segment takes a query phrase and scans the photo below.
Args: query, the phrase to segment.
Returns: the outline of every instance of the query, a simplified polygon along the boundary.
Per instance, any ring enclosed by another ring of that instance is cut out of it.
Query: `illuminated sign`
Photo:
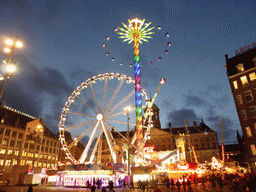
[[[177,168],[180,169],[188,169],[189,168],[189,164],[179,164],[178,162]]]
[[[148,146],[150,147],[144,147],[144,153],[150,153],[154,152],[154,147],[152,146]]]

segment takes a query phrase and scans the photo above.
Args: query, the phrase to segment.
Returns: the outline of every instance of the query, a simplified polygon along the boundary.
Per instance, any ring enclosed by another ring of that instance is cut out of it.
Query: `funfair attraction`
[[[63,167],[56,174],[51,176],[51,180],[55,180],[56,185],[71,186],[87,186],[100,180],[103,186],[108,184],[109,180],[113,181],[115,186],[118,186],[120,180],[126,179],[129,174],[127,182],[131,179],[134,181],[152,179],[163,176],[180,178],[180,174],[188,173],[193,174],[198,171],[197,160],[193,163],[186,163],[184,144],[184,140],[180,139],[176,141],[176,147],[183,150],[163,151],[156,151],[152,148],[143,146],[149,138],[150,140],[150,131],[152,127],[152,106],[163,83],[165,83],[165,79],[160,79],[160,84],[152,100],[147,97],[146,90],[141,88],[141,70],[139,45],[143,41],[147,42],[155,32],[152,31],[154,27],[148,28],[151,23],[146,23],[145,20],[136,19],[128,20],[128,25],[122,23],[124,28],[119,27],[114,30],[124,42],[133,43],[134,53],[134,80],[130,77],[117,73],[105,73],[94,76],[81,83],[73,92],[66,102],[61,115],[59,126],[59,138],[61,143],[62,149],[66,156],[66,162],[60,163],[59,167]],[[128,154],[128,159],[119,158],[119,150],[113,134],[113,130],[120,135],[125,142],[134,149],[134,153],[129,155],[129,148],[120,149]],[[125,130],[127,126],[135,127],[133,137],[129,138],[119,133],[119,131]],[[72,152],[78,145],[78,143],[83,143],[84,148],[79,157]],[[109,162],[103,164],[103,154],[106,153],[106,147],[110,152],[110,157]],[[123,111],[128,106],[135,106],[130,108],[129,114]],[[125,114],[130,115],[127,122]],[[142,113],[143,109],[146,109],[144,116]],[[67,135],[71,135],[72,139],[68,138]],[[104,138],[107,143],[104,147]],[[107,40],[111,40],[108,35]],[[105,42],[102,47],[106,47]],[[133,162],[132,167],[129,162]],[[158,26],[158,30],[162,29]]]

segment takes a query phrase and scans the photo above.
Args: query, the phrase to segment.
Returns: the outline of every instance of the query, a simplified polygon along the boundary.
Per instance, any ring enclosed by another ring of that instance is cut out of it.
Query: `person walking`
[[[184,191],[186,192],[186,188],[187,182],[185,180],[184,178],[182,183]]]
[[[175,185],[174,181],[171,177],[171,184],[173,190],[175,186]]]
[[[180,192],[180,188],[181,184],[179,181],[180,180],[177,180],[176,185],[178,189],[178,192]]]
[[[27,192],[33,192],[33,190],[32,185],[30,185]]]
[[[191,181],[189,179],[187,182],[188,188],[188,192],[193,192],[193,190],[191,186]]]

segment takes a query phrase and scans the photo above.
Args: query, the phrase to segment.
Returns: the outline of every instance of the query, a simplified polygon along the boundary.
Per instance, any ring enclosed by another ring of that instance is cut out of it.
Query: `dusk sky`
[[[220,140],[220,118],[223,117],[225,141],[236,141],[236,130],[242,131],[239,122],[225,67],[225,54],[229,54],[229,58],[236,56],[234,51],[255,41],[256,17],[256,2],[247,0],[243,1],[233,0],[222,1],[190,0],[135,0],[93,0],[61,0],[2,0],[0,4],[0,54],[1,60],[8,59],[9,55],[4,53],[5,39],[18,37],[24,44],[23,48],[15,50],[14,60],[18,62],[18,70],[7,82],[1,99],[6,105],[38,118],[42,117],[44,122],[54,133],[58,133],[58,126],[62,109],[69,96],[84,81],[98,74],[115,72],[129,76],[133,78],[133,68],[128,67],[133,61],[133,45],[122,41],[114,31],[115,27],[123,27],[121,21],[128,25],[128,19],[139,18],[151,22],[154,27],[161,26],[161,30],[156,30],[151,39],[140,46],[141,67],[141,84],[149,96],[153,96],[159,85],[160,78],[166,78],[166,83],[161,88],[155,103],[160,108],[160,117],[162,128],[168,128],[168,122],[171,122],[173,127],[184,127],[184,119],[190,127],[195,120],[199,125],[203,117],[205,123],[215,131],[219,132],[218,136]],[[107,44],[106,48],[101,47],[103,43]],[[126,130],[125,125],[119,130]],[[162,57],[162,61],[158,61],[158,57]],[[169,37],[164,36],[168,31]],[[169,41],[171,46],[166,46]],[[163,53],[168,49],[168,54]],[[111,38],[107,41],[107,36]],[[107,51],[110,55],[106,56]],[[115,61],[110,60],[114,57]]]

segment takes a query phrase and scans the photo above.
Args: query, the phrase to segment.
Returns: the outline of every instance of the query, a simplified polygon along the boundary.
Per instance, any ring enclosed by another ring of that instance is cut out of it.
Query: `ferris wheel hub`
[[[97,120],[100,121],[103,119],[103,115],[102,114],[98,114],[96,117]]]

